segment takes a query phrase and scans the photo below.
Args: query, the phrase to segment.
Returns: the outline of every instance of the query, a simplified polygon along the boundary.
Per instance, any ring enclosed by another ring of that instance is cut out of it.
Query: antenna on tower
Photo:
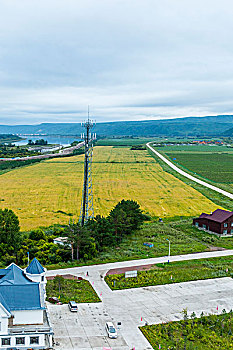
[[[93,128],[94,124],[92,120],[90,120],[89,111],[89,105],[88,108],[88,119],[81,124],[85,129],[86,132],[82,134],[84,141],[85,145],[85,149],[84,172],[84,180],[83,185],[82,202],[80,216],[80,221],[82,226],[87,222],[89,218],[93,218],[94,216],[93,202],[92,181],[92,167],[93,145],[93,141],[95,138],[93,133],[91,134],[90,130]]]

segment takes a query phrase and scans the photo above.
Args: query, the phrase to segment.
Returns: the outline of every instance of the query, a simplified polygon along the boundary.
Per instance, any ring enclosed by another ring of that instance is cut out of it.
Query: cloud
[[[80,121],[86,115],[87,105],[91,104],[91,112],[99,121],[112,120],[128,120],[170,118],[192,115],[212,115],[233,112],[233,103],[231,99],[233,91],[233,51],[232,40],[233,24],[232,20],[233,6],[232,1],[168,0],[161,1],[147,0],[99,0],[45,0],[38,1],[26,0],[10,0],[0,3],[1,20],[0,25],[0,124],[52,122],[59,121]]]

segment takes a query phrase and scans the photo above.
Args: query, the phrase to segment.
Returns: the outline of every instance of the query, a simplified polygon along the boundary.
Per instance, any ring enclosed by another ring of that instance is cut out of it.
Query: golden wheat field
[[[173,176],[165,172],[146,151],[134,151],[127,148],[118,148],[102,146],[94,148],[93,165],[93,185],[95,214],[108,214],[115,204],[122,199],[133,199],[138,201],[144,211],[156,216],[193,215],[198,215],[203,211],[209,212],[215,210],[217,206],[198,192]],[[83,156],[75,156],[73,157],[49,160],[33,165],[13,170],[0,176],[0,208],[11,208],[19,217],[22,230],[26,230],[42,226],[48,226],[55,223],[69,223],[69,213],[73,214],[73,218],[77,220],[79,216],[81,201],[83,170]]]

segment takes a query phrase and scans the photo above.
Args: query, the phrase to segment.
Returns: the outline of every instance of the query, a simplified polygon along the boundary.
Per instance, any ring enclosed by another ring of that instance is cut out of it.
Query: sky
[[[87,114],[87,106],[90,105],[90,115],[99,122],[107,121],[163,119],[190,116],[199,116],[225,114],[233,114],[233,0],[161,0],[6,0],[0,0],[0,124],[36,124],[46,122],[80,122]]]

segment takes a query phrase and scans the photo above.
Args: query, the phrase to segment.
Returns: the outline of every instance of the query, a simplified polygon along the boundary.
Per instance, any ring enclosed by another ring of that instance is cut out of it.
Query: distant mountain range
[[[227,130],[223,133],[224,136],[233,137],[233,127]]]
[[[204,137],[233,136],[233,115],[220,115],[218,116],[196,117],[191,117],[171,119],[161,120],[137,121],[105,122],[96,124],[93,130],[99,136],[104,136],[108,137],[115,136],[135,136],[147,137],[160,136],[181,136]],[[54,135],[68,135],[79,136],[83,129],[79,123],[44,123],[37,125],[16,125],[12,126],[8,125],[0,125],[0,134],[19,134]]]

